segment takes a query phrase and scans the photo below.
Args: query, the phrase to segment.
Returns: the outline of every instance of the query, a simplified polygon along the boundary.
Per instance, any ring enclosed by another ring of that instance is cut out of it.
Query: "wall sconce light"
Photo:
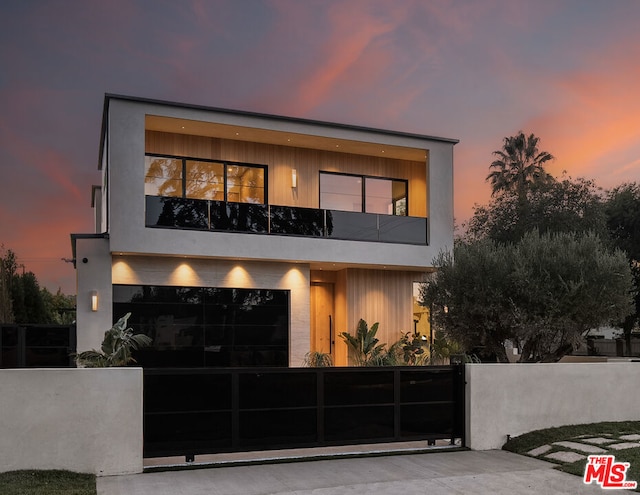
[[[292,187],[293,188],[297,188],[297,171],[296,169],[292,169],[291,171]]]
[[[91,291],[91,310],[94,312],[98,311],[98,293],[96,290],[92,290],[94,291]]]

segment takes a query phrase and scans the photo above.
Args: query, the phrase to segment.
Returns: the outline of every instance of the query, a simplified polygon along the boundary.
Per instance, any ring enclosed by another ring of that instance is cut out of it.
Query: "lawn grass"
[[[502,449],[525,455],[533,449],[545,445],[551,445],[556,442],[575,440],[578,437],[596,437],[608,434],[614,436],[629,434],[640,434],[640,421],[628,421],[624,422],[608,422],[578,425],[572,425],[555,428],[544,429],[528,433],[509,439]],[[611,451],[609,453],[615,455],[616,462],[629,462],[630,466],[626,474],[626,480],[639,481],[639,487],[635,490],[640,492],[640,448],[633,448],[625,450]],[[559,470],[582,477],[584,476],[587,459],[570,463],[564,463],[556,461]],[[606,448],[606,446],[600,445],[600,447]]]
[[[502,449],[517,453],[524,454],[532,449],[545,444],[551,444],[555,442],[568,440],[582,435],[589,436],[597,436],[603,434],[620,435],[638,433],[640,432],[640,421],[628,421],[624,422],[607,422],[577,425],[571,425],[534,431],[509,439]]]
[[[91,474],[82,474],[56,470],[23,470],[0,473],[0,494],[5,495],[96,495],[96,477]]]

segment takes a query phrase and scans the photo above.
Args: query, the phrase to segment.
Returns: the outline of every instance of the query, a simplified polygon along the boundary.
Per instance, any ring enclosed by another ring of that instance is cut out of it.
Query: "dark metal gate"
[[[464,446],[464,365],[436,367],[328,368],[282,368],[144,369],[144,457],[178,456],[241,451],[422,440],[448,439],[453,444],[457,438]]]

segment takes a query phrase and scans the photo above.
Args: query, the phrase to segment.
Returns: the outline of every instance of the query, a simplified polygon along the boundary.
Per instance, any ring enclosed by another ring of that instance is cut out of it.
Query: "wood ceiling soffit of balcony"
[[[320,150],[355,154],[413,161],[425,161],[426,153],[424,149],[403,147],[309,135],[255,128],[181,119],[148,115],[146,115],[146,129],[155,131],[213,137],[223,139],[236,140]]]

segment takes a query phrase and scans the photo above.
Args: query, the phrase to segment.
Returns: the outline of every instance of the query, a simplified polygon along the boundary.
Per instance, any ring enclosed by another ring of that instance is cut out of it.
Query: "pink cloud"
[[[640,152],[640,94],[637,89],[640,78],[640,66],[623,57],[610,56],[604,57],[602,53],[592,55],[591,64],[601,70],[588,72],[577,71],[557,76],[552,82],[554,101],[547,111],[527,122],[527,126],[545,135],[545,147],[557,157],[555,166],[559,171],[567,170],[570,175],[582,175],[599,179],[606,188],[626,180],[638,180],[640,170],[638,156]],[[608,47],[607,53],[617,53],[616,47]],[[640,50],[636,48],[636,60],[640,59]],[[631,40],[618,40],[628,46]]]

